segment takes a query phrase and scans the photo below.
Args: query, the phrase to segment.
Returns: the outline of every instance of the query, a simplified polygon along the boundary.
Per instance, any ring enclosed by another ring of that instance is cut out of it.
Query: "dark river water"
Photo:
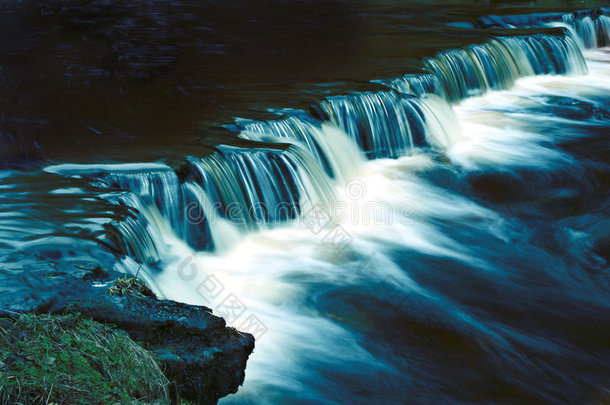
[[[222,403],[326,403],[330,404],[413,403],[498,403],[601,404],[610,402],[610,10],[606,2],[413,1],[88,1],[62,0],[51,2],[24,0],[0,5],[0,295],[25,303],[52,290],[49,278],[55,271],[96,265],[141,275],[160,297],[211,307],[231,325],[256,335],[256,348],[249,361],[244,386]]]

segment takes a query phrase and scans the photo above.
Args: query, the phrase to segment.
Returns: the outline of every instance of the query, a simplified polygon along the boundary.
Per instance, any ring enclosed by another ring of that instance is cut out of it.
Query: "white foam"
[[[370,354],[342,322],[335,322],[331,314],[320,313],[311,285],[339,289],[362,285],[372,286],[387,283],[406,294],[436,299],[417,283],[392,258],[391,251],[397,249],[414,254],[449,258],[486,272],[497,271],[475,256],[475,252],[444,233],[442,223],[459,223],[465,228],[485,229],[488,235],[507,241],[510,237],[505,222],[499,215],[464,197],[421,180],[417,173],[435,168],[435,153],[420,153],[394,160],[382,159],[361,164],[358,171],[350,169],[355,177],[336,190],[341,212],[333,217],[350,239],[346,247],[338,252],[324,237],[323,231],[315,232],[304,222],[291,223],[281,227],[252,233],[219,254],[195,252],[179,241],[173,239],[171,251],[174,257],[155,280],[165,297],[188,303],[209,306],[239,329],[244,329],[244,318],[255,316],[266,331],[257,339],[255,351],[248,362],[245,384],[238,395],[256,399],[260,403],[273,403],[274,395],[285,389],[293,398],[306,393],[310,399],[317,394],[307,384],[310,364],[315,363],[317,367],[340,363],[354,369],[365,364],[369,367],[388,368]],[[601,60],[593,62],[590,75],[569,77],[545,76],[520,79],[513,90],[488,92],[485,96],[468,99],[455,108],[456,126],[442,142],[450,159],[467,170],[493,165],[508,169],[516,167],[542,167],[547,169],[559,164],[570,164],[570,157],[555,147],[556,135],[529,130],[521,120],[529,108],[537,107],[548,95],[568,95],[586,100],[610,88],[608,83],[598,81],[607,76],[606,53],[596,54]],[[236,298],[243,307],[243,313],[234,320],[223,311],[230,297]],[[477,328],[486,329],[476,318],[468,317],[467,322]],[[226,397],[222,402],[229,403],[236,398]],[[465,314],[456,314],[457,318],[467,319]],[[372,212],[379,216],[366,216]]]

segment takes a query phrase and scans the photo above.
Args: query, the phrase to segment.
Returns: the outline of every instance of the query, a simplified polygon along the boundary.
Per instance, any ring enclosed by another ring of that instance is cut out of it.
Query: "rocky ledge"
[[[254,337],[227,326],[223,319],[213,315],[209,308],[158,299],[139,283],[135,289],[124,286],[112,289],[118,281],[125,283],[124,274],[102,271],[98,266],[88,270],[80,267],[62,271],[55,270],[45,273],[44,277],[33,277],[31,273],[13,279],[15,283],[0,290],[0,314],[35,313],[79,313],[84,317],[115,326],[127,332],[129,336],[154,354],[171,383],[172,397],[188,399],[199,404],[214,404],[220,398],[236,391],[243,382],[247,360],[254,348]]]

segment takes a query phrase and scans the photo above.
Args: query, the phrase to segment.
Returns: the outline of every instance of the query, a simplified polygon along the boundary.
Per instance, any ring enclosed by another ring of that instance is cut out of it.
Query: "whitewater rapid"
[[[396,159],[358,160],[334,185],[337,199],[334,203],[342,213],[334,226],[341,227],[345,240],[341,246],[335,245],[307,225],[306,218],[271,229],[250,233],[221,253],[195,252],[176,238],[170,243],[175,262],[166,266],[154,279],[166,298],[210,307],[239,329],[245,322],[257,336],[256,348],[248,363],[245,386],[235,395],[221,402],[277,403],[288,398],[305,398],[312,402],[341,402],[330,389],[317,391],[314,374],[326,368],[340,368],[372,375],[399,372],[390,363],[368,351],[350,325],[374,323],[375,313],[353,313],[354,319],[344,319],[316,305],[319,296],[329,289],[370,288],[370,295],[392,292],[385,297],[409,296],[411,300],[441,304],[443,297],[417,283],[393,256],[396,250],[415,256],[422,255],[456,261],[500,278],[509,276],[493,262],[481,257],[476,246],[464,244],[468,232],[509,244],[519,232],[512,219],[479,204],[476,200],[439,186],[427,178],[428,174],[443,170],[466,172],[526,169],[547,170],[576,164],[571,156],[557,147],[558,143],[581,135],[575,130],[539,131],[539,122],[560,126],[565,123],[578,127],[579,120],[540,114],[549,97],[568,97],[594,106],[610,88],[610,54],[607,49],[585,51],[589,74],[572,76],[536,76],[518,79],[510,90],[489,91],[485,95],[464,100],[443,117],[453,124],[443,130],[449,132],[442,141],[443,150],[439,152],[422,150]],[[444,309],[457,322],[488,336],[502,346],[509,347],[502,334],[455,306],[447,305]],[[233,298],[244,313],[237,318],[227,307]],[[334,385],[332,380],[321,385]]]
[[[248,361],[244,386],[222,403],[343,403],[398,402],[398,398],[429,402],[458,398],[465,384],[504,385],[546,400],[585,380],[557,371],[566,358],[597,367],[598,359],[571,342],[571,334],[554,333],[559,326],[581,320],[562,318],[576,307],[602,312],[610,306],[604,282],[590,277],[589,272],[603,272],[607,262],[595,249],[596,240],[608,237],[603,205],[583,214],[574,207],[599,199],[603,166],[593,152],[582,156],[572,142],[601,139],[609,126],[610,48],[598,48],[597,30],[606,36],[609,19],[567,16],[544,25],[567,28],[567,34],[501,37],[467,47],[443,51],[423,61],[428,73],[375,81],[382,90],[327,97],[307,111],[294,111],[271,121],[236,120],[239,136],[248,146],[219,145],[210,155],[186,157],[180,164],[88,165],[61,165],[45,168],[48,172],[91,179],[109,192],[101,197],[128,212],[108,225],[117,232],[111,242],[122,255],[116,269],[143,277],[160,297],[209,307],[230,325],[256,336],[256,349]],[[530,19],[482,19],[483,26],[530,26]],[[456,373],[465,360],[485,369],[478,375]],[[543,381],[550,375],[558,378],[536,393],[529,392],[531,380]],[[531,327],[549,322],[546,329]]]

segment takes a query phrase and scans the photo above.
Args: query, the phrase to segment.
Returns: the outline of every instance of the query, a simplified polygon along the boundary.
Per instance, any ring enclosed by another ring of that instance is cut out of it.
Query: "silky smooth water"
[[[38,264],[96,262],[122,271],[140,274],[160,297],[210,307],[231,325],[256,335],[256,348],[248,362],[244,386],[222,403],[603,403],[610,398],[610,286],[608,261],[610,257],[610,140],[610,59],[607,8],[595,12],[553,13],[542,4],[535,10],[489,9],[468,13],[453,5],[413,10],[388,2],[348,7],[349,15],[374,31],[384,26],[414,47],[403,51],[406,58],[418,58],[421,71],[398,70],[397,48],[378,49],[365,41],[388,45],[363,33],[357,48],[371,52],[363,61],[385,52],[389,68],[377,59],[347,81],[306,86],[279,84],[281,97],[268,104],[265,95],[274,94],[268,81],[249,109],[236,97],[228,119],[201,120],[205,141],[188,145],[188,135],[181,134],[159,162],[165,145],[151,138],[139,152],[55,150],[44,136],[29,138],[52,157],[37,171],[35,158],[24,157],[28,170],[4,172],[0,235],[5,291],[20,291],[19,279],[33,289],[44,288],[44,277],[27,269]],[[335,60],[324,52],[322,60],[349,64],[350,51]],[[146,75],[153,69],[144,63],[142,68],[115,71]],[[418,49],[417,38],[436,35],[433,41]],[[191,75],[158,73],[171,82]],[[276,104],[293,93],[297,103]],[[83,112],[69,118],[86,120],[93,115]],[[155,89],[163,88],[150,77],[142,77]],[[317,17],[337,19],[334,9]],[[414,21],[427,15],[425,26]]]

